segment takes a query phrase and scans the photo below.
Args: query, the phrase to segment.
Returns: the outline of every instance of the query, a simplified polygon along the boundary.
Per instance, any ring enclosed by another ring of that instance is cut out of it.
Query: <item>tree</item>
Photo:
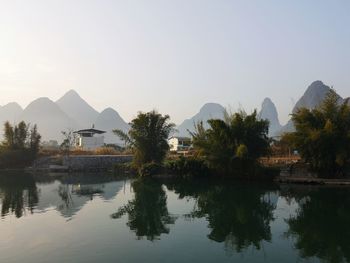
[[[320,176],[339,175],[345,174],[344,173],[350,157],[350,107],[347,100],[341,103],[338,96],[334,90],[330,90],[323,102],[319,107],[311,110],[306,108],[302,108],[292,115],[292,119],[294,123],[296,131],[290,134],[294,145],[299,152],[304,161],[310,164],[311,168],[317,172]]]
[[[137,117],[131,121],[131,128],[128,133],[126,133],[118,129],[113,131],[118,137],[125,142],[127,146],[131,148],[134,154],[134,165],[138,168],[145,164],[150,163],[160,164],[164,159],[169,148],[167,140],[170,133],[174,130],[175,124],[169,122],[170,117],[167,115],[162,115],[154,110],[146,113],[142,112],[138,113]]]
[[[22,121],[17,125],[11,125],[8,121],[4,125],[4,141],[2,142],[0,154],[0,167],[13,167],[24,166],[30,164],[36,158],[39,151],[40,146],[41,136],[37,131],[37,127],[35,124],[32,128],[31,125]]]
[[[5,139],[3,143],[4,146],[10,149],[24,149],[26,145],[26,141],[28,137],[28,131],[29,125],[22,121],[17,125],[13,126],[8,122],[5,122],[4,127],[4,139]]]
[[[195,132],[191,133],[193,137],[193,144],[195,148],[204,158],[210,167],[227,174],[233,172],[239,164],[255,162],[260,157],[268,153],[270,146],[270,140],[268,137],[268,121],[258,119],[256,111],[249,115],[242,111],[233,114],[225,113],[225,117],[224,120],[218,119],[212,119],[208,121],[210,128],[205,130],[202,122],[196,124]]]
[[[62,143],[60,147],[64,153],[65,155],[69,156],[71,150],[75,144],[77,136],[76,135],[73,131],[69,129],[69,130],[61,132],[64,138]]]
[[[38,132],[37,125],[35,124],[30,131],[29,140],[29,148],[30,148],[32,152],[37,153],[39,150],[40,146],[41,136]]]

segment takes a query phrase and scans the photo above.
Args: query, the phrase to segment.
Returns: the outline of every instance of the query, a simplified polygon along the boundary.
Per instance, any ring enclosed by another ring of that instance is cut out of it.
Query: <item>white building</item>
[[[107,132],[99,130],[92,128],[91,129],[87,129],[76,131],[73,133],[77,134],[76,143],[75,142],[76,147],[82,150],[94,150],[103,146],[104,146],[104,137],[105,136],[101,135]]]
[[[170,148],[170,151],[176,152],[181,151],[187,151],[190,149],[192,142],[191,143],[191,138],[187,137],[179,137],[173,136],[168,139],[168,143]]]

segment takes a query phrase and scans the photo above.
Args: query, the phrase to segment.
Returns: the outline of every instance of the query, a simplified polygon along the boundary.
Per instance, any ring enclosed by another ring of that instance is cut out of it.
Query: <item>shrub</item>
[[[32,154],[30,150],[22,150],[24,149],[19,150],[5,149],[1,149],[0,152],[0,168],[21,168],[25,167],[29,165],[33,162],[33,158]]]
[[[99,155],[116,155],[120,153],[115,149],[111,147],[99,147],[101,148],[97,148],[94,152],[94,154]]]
[[[168,172],[183,176],[208,176],[210,173],[210,171],[204,160],[198,158],[190,157],[186,158],[181,156],[179,159],[173,160],[169,160],[165,163],[165,167]]]
[[[142,165],[138,170],[138,172],[139,176],[143,177],[147,177],[155,175],[159,173],[163,170],[161,165],[157,164],[158,163],[150,162],[152,163],[147,163]]]

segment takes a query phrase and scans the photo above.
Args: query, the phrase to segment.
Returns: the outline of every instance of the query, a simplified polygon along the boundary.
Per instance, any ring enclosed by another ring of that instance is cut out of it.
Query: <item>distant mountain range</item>
[[[208,127],[207,121],[210,119],[222,119],[224,115],[225,109],[223,106],[217,103],[208,103],[203,106],[202,107],[199,112],[192,117],[192,118],[184,120],[177,128],[177,134],[180,136],[190,136],[190,135],[189,131],[193,132],[195,124],[202,120],[203,123],[205,128],[209,128]]]
[[[98,112],[83,99],[79,95],[76,91],[70,90],[62,97],[55,102],[47,98],[41,98],[37,99],[31,103],[24,109],[15,102],[10,103],[0,107],[0,125],[8,120],[12,123],[17,123],[22,120],[33,124],[37,124],[40,132],[44,140],[53,140],[62,141],[61,131],[70,129],[75,130],[80,129],[89,128],[93,125],[98,129],[106,131],[105,138],[105,143],[113,143],[122,144],[119,138],[112,133],[112,129],[120,129],[126,132],[129,130],[129,124],[125,122],[118,112],[111,108],[107,108],[101,112]],[[194,124],[203,121],[205,127],[208,127],[207,120],[214,118],[223,119],[225,110],[223,106],[217,103],[207,103],[192,117],[185,120],[177,127],[177,131],[175,135],[184,136],[190,136],[189,131],[194,131]],[[259,119],[267,119],[270,123],[269,136],[278,136],[284,132],[293,131],[294,127],[291,120],[284,127],[280,123],[276,107],[270,98],[265,98],[261,105],[261,109],[258,115]],[[298,108],[305,107],[312,109],[316,107],[322,102],[330,88],[321,81],[314,81],[306,90],[293,109],[293,114]],[[339,101],[343,103],[344,99],[339,96]]]
[[[195,115],[191,118],[186,120],[180,125],[178,127],[178,136],[189,136],[189,131],[194,131],[194,124],[199,121],[203,121],[207,125],[207,120],[213,118],[217,118],[222,119],[225,108],[219,104],[215,103],[206,103],[200,110],[200,112]],[[258,115],[259,119],[266,119],[270,122],[269,131],[269,135],[273,137],[278,136],[285,132],[289,132],[294,130],[294,125],[290,119],[287,124],[283,126],[281,125],[278,117],[278,113],[275,105],[270,98],[265,98],[262,104],[261,109]],[[313,82],[306,90],[302,97],[299,99],[294,107],[292,112],[295,113],[299,108],[304,107],[312,109],[318,106],[324,99],[330,88],[321,81],[318,80]],[[338,95],[340,104],[345,100]]]
[[[5,121],[9,121],[12,123],[17,123],[23,120],[28,123],[37,124],[38,128],[43,140],[56,140],[61,143],[62,139],[61,132],[70,129],[75,130],[87,128],[90,128],[94,125],[96,129],[98,129],[106,131],[105,138],[105,143],[116,143],[120,144],[121,142],[117,136],[113,135],[112,130],[115,129],[121,129],[126,132],[129,128],[129,126],[114,109],[108,108],[100,113],[90,106],[86,101],[82,99],[76,91],[71,90],[58,100],[54,102],[48,98],[40,98],[33,101],[24,109],[23,109],[15,102],[0,107],[0,121],[2,125]]]
[[[296,113],[299,108],[303,108],[304,107],[309,109],[313,109],[320,105],[320,104],[325,98],[327,94],[330,90],[331,88],[323,83],[324,82],[317,80],[319,81],[314,81],[306,90],[304,94],[302,96],[297,102],[292,111],[292,113]],[[278,135],[277,136],[282,134],[285,132],[289,132],[294,131],[294,126],[292,120],[289,120],[287,124],[281,128],[281,130],[274,135]],[[339,103],[343,103],[345,99],[338,95]]]

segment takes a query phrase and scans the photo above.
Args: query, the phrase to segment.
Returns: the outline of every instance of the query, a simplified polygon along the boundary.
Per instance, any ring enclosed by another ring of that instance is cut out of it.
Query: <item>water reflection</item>
[[[77,260],[81,255],[81,262],[87,262],[80,251],[100,251],[98,255],[109,255],[112,259],[116,248],[113,244],[118,244],[122,247],[116,255],[131,253],[138,249],[143,252],[152,250],[152,255],[167,255],[176,262],[181,261],[169,248],[184,251],[187,247],[188,259],[197,257],[198,251],[203,251],[202,260],[212,262],[214,257],[221,257],[222,261],[238,260],[242,255],[250,262],[350,262],[350,188],[331,188],[311,186],[278,186],[226,181],[222,182],[199,180],[159,181],[151,180],[119,181],[110,176],[98,175],[69,175],[57,177],[40,176],[27,174],[6,174],[0,176],[1,231],[3,235],[0,245],[1,255],[14,246],[17,253],[24,244],[39,242],[37,253],[45,256],[51,243],[61,237],[50,251],[74,251]],[[149,246],[149,242],[138,242],[135,238],[135,234],[138,239],[161,240]],[[30,235],[32,231],[43,233],[36,238]],[[32,220],[15,220],[26,215]],[[22,255],[31,254],[29,247]],[[69,246],[62,246],[67,240],[71,242]],[[229,253],[223,253],[222,244]],[[134,258],[134,262],[139,262],[141,258]],[[76,214],[85,207],[84,213]],[[149,260],[155,262],[159,258],[153,258]],[[117,224],[115,219],[119,219],[121,223]],[[192,247],[195,255],[191,255]],[[87,242],[77,242],[81,239]],[[21,262],[16,259],[12,262]],[[59,254],[56,259],[60,261]],[[10,259],[12,254],[7,254]],[[38,262],[34,259],[30,262]],[[231,257],[222,256],[227,254]]]
[[[132,183],[132,188],[134,192],[134,199],[128,202],[128,204],[118,209],[118,211],[110,216],[115,219],[119,219],[126,214],[128,215],[128,220],[127,224],[130,229],[135,232],[136,236],[140,239],[144,237],[152,241],[160,238],[161,234],[169,234],[169,224],[174,224],[175,220],[175,217],[169,214],[167,206],[167,195],[163,188],[161,183],[153,180],[144,180],[137,180]]]
[[[23,173],[24,174],[8,173],[0,175],[0,190],[1,210],[2,218],[9,214],[13,214],[18,218],[22,217],[28,211],[30,215],[35,211],[40,212],[44,212],[53,208],[59,212],[65,218],[70,219],[90,201],[97,197],[107,200],[111,200],[123,188],[123,182],[117,182],[112,176],[99,175],[67,175],[56,178],[45,175],[41,176]]]
[[[266,194],[272,189],[266,189],[263,187],[254,185],[234,184],[226,184],[195,182],[191,184],[187,183],[185,187],[178,183],[167,186],[173,189],[178,193],[181,198],[186,197],[192,197],[196,199],[196,206],[193,211],[189,216],[193,218],[206,218],[210,232],[208,236],[209,239],[218,242],[224,242],[226,248],[239,252],[250,246],[260,249],[262,241],[271,241],[271,234],[270,223],[273,219],[273,211],[276,207],[277,195],[273,193]]]
[[[0,176],[0,199],[2,200],[1,211],[1,216],[3,217],[10,213],[15,214],[16,217],[19,218],[26,212],[26,208],[32,214],[34,209],[38,202],[38,190],[34,178],[31,176],[14,174],[10,174],[7,176]]]
[[[337,262],[350,262],[350,193],[349,189],[343,188],[313,188],[305,191],[305,187],[292,190],[292,199],[295,198],[299,205],[299,208],[296,215],[287,220],[289,227],[286,235],[295,239],[295,248],[299,250],[302,257],[305,258],[317,257],[324,262],[336,263]],[[287,195],[291,196],[290,190]]]

